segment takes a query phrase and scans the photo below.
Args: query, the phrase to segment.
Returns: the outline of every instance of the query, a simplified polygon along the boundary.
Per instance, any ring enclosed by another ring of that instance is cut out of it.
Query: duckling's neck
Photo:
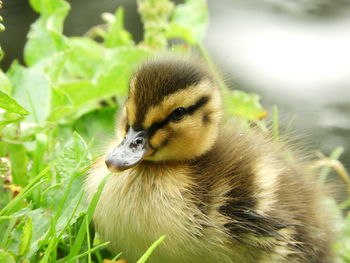
[[[188,165],[190,161],[184,160],[179,160],[155,161],[145,160],[140,163],[140,164],[133,168],[133,170],[137,173],[142,175],[147,176],[147,174],[151,174],[155,172],[162,172],[168,170],[178,169],[181,167]]]
[[[134,180],[138,181],[139,183],[144,184],[147,188],[147,185],[157,185],[161,187],[168,185],[177,185],[179,180],[183,181],[187,186],[187,181],[189,184],[189,179],[187,175],[191,172],[189,166],[190,161],[149,161],[145,160],[135,167],[131,169],[128,176],[131,181],[135,182]]]

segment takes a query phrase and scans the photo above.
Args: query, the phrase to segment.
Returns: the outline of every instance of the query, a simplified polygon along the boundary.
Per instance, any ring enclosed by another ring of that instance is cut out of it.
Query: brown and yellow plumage
[[[302,263],[333,263],[330,245],[332,238],[331,224],[324,206],[322,189],[304,164],[292,157],[283,144],[274,142],[265,135],[253,129],[246,129],[235,123],[223,124],[220,92],[210,73],[203,66],[185,59],[166,58],[154,60],[144,64],[137,70],[130,82],[129,95],[120,118],[116,140],[110,144],[111,151],[106,158],[97,162],[87,180],[86,189],[91,198],[99,183],[108,171],[105,161],[110,171],[115,173],[108,181],[102,193],[94,215],[94,222],[97,232],[106,240],[111,241],[110,249],[115,252],[123,251],[123,256],[131,262],[135,262],[153,242],[163,235],[168,237],[151,256],[149,263],[219,262],[224,263]]]

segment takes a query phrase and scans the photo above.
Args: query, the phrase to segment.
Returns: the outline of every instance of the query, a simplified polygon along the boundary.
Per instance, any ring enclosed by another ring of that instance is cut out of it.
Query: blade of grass
[[[17,216],[1,216],[0,218],[0,222],[2,220],[8,220],[13,218],[17,218]]]
[[[66,226],[62,229],[58,235],[58,236],[50,234],[51,233],[53,232],[49,231],[47,236],[50,236],[51,238],[48,246],[46,250],[45,249],[45,254],[44,258],[40,261],[40,263],[44,263],[48,262],[49,256],[51,255],[52,251],[55,251],[61,238],[67,229],[68,228],[70,227],[70,223],[74,216],[81,202],[84,195],[84,193],[82,192],[76,205],[70,217],[67,222]],[[43,242],[43,244],[46,244],[46,242]],[[53,236],[54,238],[51,237]]]
[[[80,158],[74,168],[70,169],[66,172],[70,174],[74,174],[70,178],[66,188],[65,189],[62,200],[61,200],[57,210],[52,220],[53,220],[53,224],[56,225],[61,215],[61,213],[67,200],[70,191],[73,183],[75,179],[82,174],[78,172],[80,169],[82,165],[84,158]],[[53,232],[49,231],[46,236],[43,243],[47,243],[51,236],[51,235],[55,233],[54,229]],[[84,153],[80,156],[86,156],[88,149],[85,149]]]
[[[145,263],[155,249],[162,243],[165,238],[165,236],[161,236],[158,240],[153,243],[152,245],[137,262],[138,263]]]
[[[73,239],[72,230],[72,226],[70,225],[68,225],[68,231],[69,243],[69,247],[72,247],[73,245]]]
[[[6,247],[6,243],[8,242],[11,231],[15,225],[17,220],[17,217],[11,217],[9,221],[9,225],[8,225],[4,234],[1,242],[0,245],[1,248],[5,248]]]
[[[39,180],[41,180],[52,167],[55,162],[55,160],[54,160],[50,162],[48,166],[39,173],[18,195],[10,202],[0,211],[0,216],[7,215],[13,210],[13,208],[17,206],[19,202],[20,202],[26,197],[33,191],[32,187],[39,187],[36,185]],[[45,181],[43,181],[39,184],[41,184]],[[27,192],[32,191],[29,193]]]
[[[7,215],[9,215],[19,204],[19,203],[27,197],[40,186],[45,182],[48,180],[44,179],[43,180],[31,186],[32,187],[26,190],[28,191],[23,191],[14,199],[5,206],[0,212],[0,216]]]
[[[37,174],[39,174],[42,167],[44,157],[46,148],[47,148],[47,138],[46,134],[40,133],[36,135],[36,146],[34,154],[34,158],[31,170],[30,176],[32,177]],[[41,192],[42,191],[38,190],[34,192],[33,193],[33,200],[36,207],[40,207],[41,196]]]
[[[331,160],[335,160],[339,159],[339,158],[342,154],[344,152],[344,148],[340,147],[338,147],[330,154],[329,159]],[[331,167],[330,166],[326,166],[321,170],[320,175],[320,180],[323,184],[325,182],[329,173],[331,169]]]
[[[270,131],[269,130],[265,122],[265,120],[259,120],[254,122],[259,128],[260,129],[264,132],[266,133]]]
[[[96,259],[98,263],[103,263],[103,260],[101,255],[99,251],[96,251],[95,253]]]
[[[78,174],[74,171],[74,176],[71,177],[69,181],[67,186],[66,187],[65,192],[64,192],[62,200],[61,200],[58,208],[53,218],[54,220],[54,222],[56,222],[58,221],[60,217],[65,204],[66,204],[67,199],[71,189],[73,183],[77,176],[79,176],[79,174]],[[79,168],[75,169],[75,170],[79,170],[77,169]]]
[[[89,224],[91,221],[94,212],[98,202],[99,198],[106,183],[111,174],[107,174],[103,179],[100,184],[99,183],[98,189],[94,195],[89,205],[86,216],[86,220],[84,220],[79,229],[78,234],[74,243],[68,256],[64,260],[66,261],[61,261],[61,260],[58,262],[65,262],[70,260],[74,257],[77,256],[80,250],[84,240],[85,236],[86,228],[85,224]]]
[[[52,236],[51,234],[51,239],[48,246],[45,250],[45,252],[44,256],[40,262],[40,263],[44,263],[48,262],[51,255],[51,251],[55,250],[54,249],[54,246],[56,243],[57,238],[55,234],[53,234]],[[56,228],[55,227],[52,222],[51,230],[52,229]],[[51,232],[53,231],[48,231]]]
[[[111,261],[113,262],[114,261],[118,259],[123,253],[124,252],[122,252],[118,253],[114,258],[113,257]]]
[[[63,236],[64,233],[70,225],[70,223],[73,219],[83,198],[84,194],[84,192],[82,192],[76,205],[69,219],[68,220],[66,225],[62,230],[58,236],[58,240],[59,239]]]
[[[88,256],[88,263],[91,263],[91,251],[90,253],[91,248],[90,239],[89,224],[88,222],[85,223],[86,229],[86,236],[87,240],[88,252],[87,250],[88,254],[87,254]],[[86,222],[88,219],[88,217],[85,217]]]
[[[85,252],[73,257],[74,258],[68,259],[70,260],[64,261],[67,263],[75,260],[85,256],[92,253],[93,252],[97,250],[102,248],[103,247],[107,246],[110,242],[106,242],[99,244],[92,248],[86,251]]]

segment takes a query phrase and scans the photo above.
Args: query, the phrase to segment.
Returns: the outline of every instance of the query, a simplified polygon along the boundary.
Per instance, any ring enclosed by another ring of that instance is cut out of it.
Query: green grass
[[[85,37],[67,37],[62,33],[63,23],[69,11],[69,4],[63,0],[30,0],[31,7],[41,15],[31,26],[24,52],[25,65],[21,65],[15,60],[7,72],[0,71],[0,234],[0,262],[102,262],[104,258],[118,258],[122,254],[112,255],[105,249],[108,243],[90,237],[92,216],[104,184],[104,180],[90,203],[86,202],[83,185],[89,166],[101,151],[99,143],[114,133],[114,114],[121,106],[126,94],[129,77],[135,66],[140,62],[156,54],[169,52],[181,54],[188,54],[198,50],[210,67],[214,70],[213,64],[202,43],[208,21],[208,12],[205,0],[188,0],[182,4],[176,5],[168,0],[150,1],[152,0],[138,0],[139,10],[145,28],[144,39],[141,43],[135,43],[130,33],[123,28],[123,9],[119,8],[115,13],[105,17],[107,27],[96,27],[91,29]],[[229,91],[221,80],[219,82],[225,95],[225,109],[227,114],[255,123],[263,129],[267,130],[264,118],[267,113],[260,104],[258,95],[246,93],[238,90]],[[348,236],[350,223],[347,218],[344,241],[336,246],[345,262],[350,262],[350,242]],[[145,262],[152,252],[165,238],[161,236],[140,258],[139,263]],[[279,136],[278,112],[276,107],[273,112],[273,136]],[[169,38],[181,38],[186,43],[169,47],[167,43]],[[325,180],[332,166],[326,166],[320,173]],[[337,149],[328,160],[336,160],[342,152]],[[161,15],[156,17],[156,10],[162,10]],[[103,42],[95,42],[97,36]],[[349,203],[344,202],[343,207],[347,207]]]

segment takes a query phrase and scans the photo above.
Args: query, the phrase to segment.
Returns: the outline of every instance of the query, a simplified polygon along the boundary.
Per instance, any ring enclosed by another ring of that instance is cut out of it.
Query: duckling
[[[324,206],[323,190],[305,164],[296,157],[291,159],[291,154],[282,143],[278,143],[256,129],[248,129],[234,122],[224,122],[220,90],[213,74],[202,64],[187,58],[155,58],[142,64],[131,78],[127,100],[119,118],[115,140],[110,143],[109,153],[95,163],[86,183],[86,191],[91,199],[101,181],[109,171],[113,173],[105,185],[96,208],[93,219],[96,230],[104,240],[110,241],[110,250],[115,253],[123,252],[123,257],[133,263],[162,235],[166,235],[166,239],[153,253],[148,262],[153,263],[299,263],[329,263],[334,261],[330,247],[332,240],[332,223]]]

